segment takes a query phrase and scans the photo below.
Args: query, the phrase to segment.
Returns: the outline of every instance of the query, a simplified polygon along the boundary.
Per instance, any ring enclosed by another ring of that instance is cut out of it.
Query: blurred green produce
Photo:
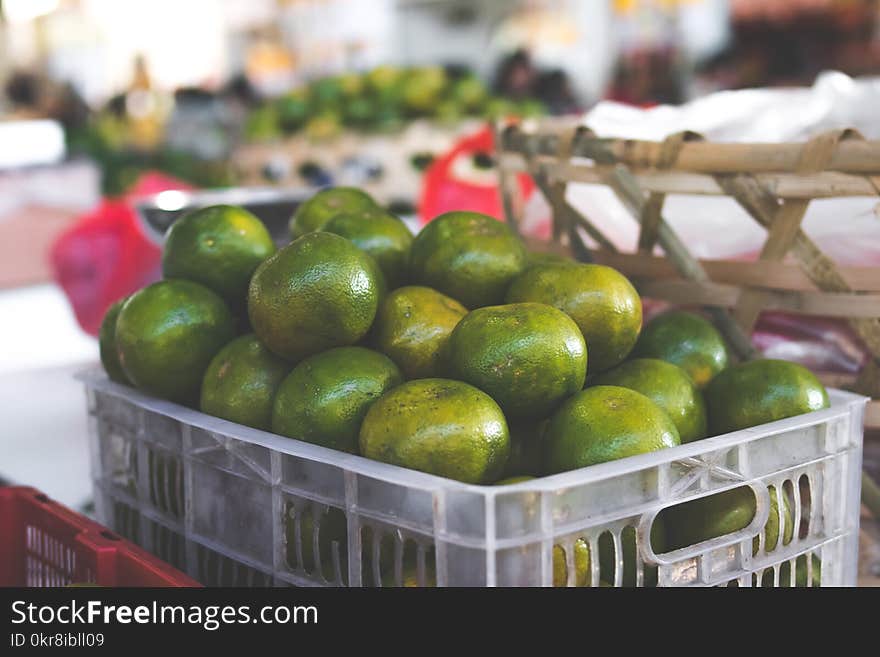
[[[150,150],[133,147],[129,124],[124,118],[107,110],[102,110],[94,115],[84,126],[66,132],[67,150],[72,156],[86,156],[95,162],[101,171],[101,194],[112,197],[124,194],[131,188],[142,174],[148,171],[158,171],[177,178],[198,187],[220,187],[230,185],[232,181],[228,163],[222,160],[205,160],[187,152],[170,148],[161,144]],[[249,117],[249,121],[261,122],[260,125],[248,126],[257,134],[263,134],[262,138],[269,138],[267,132],[278,129],[274,107],[270,116]]]
[[[261,101],[240,118],[240,134],[245,143],[273,142],[294,134],[302,134],[314,141],[331,140],[347,130],[370,133],[399,131],[406,122],[416,119],[428,119],[453,127],[466,118],[497,119],[507,116],[533,117],[545,114],[545,107],[537,100],[514,101],[492,95],[484,83],[471,72],[452,72],[438,66],[406,68],[384,65],[362,73],[349,73],[321,78],[289,91],[278,97]],[[151,170],[168,174],[198,187],[220,187],[234,184],[228,153],[208,159],[186,149],[167,145],[169,124],[156,131],[157,140],[149,146],[139,143],[123,102],[118,99],[93,115],[88,123],[67,133],[68,152],[75,156],[87,156],[97,163],[102,173],[102,193],[108,196],[123,195],[144,172]],[[228,124],[217,123],[219,141],[234,139],[235,130]]]
[[[303,90],[294,90],[278,99],[276,104],[277,108],[277,115],[278,127],[282,130],[288,132],[297,130],[303,126],[309,117],[310,113],[309,95]]]
[[[544,106],[537,100],[526,100],[518,103],[505,98],[495,97],[481,80],[470,72],[453,76],[441,67],[421,67],[405,69],[386,65],[361,73],[350,73],[317,79],[253,109],[247,120],[244,134],[247,141],[265,141],[303,131],[312,139],[328,139],[336,136],[344,129],[372,132],[395,130],[406,120],[427,118],[446,123],[456,123],[467,117],[494,119],[510,116],[533,117],[545,114]]]

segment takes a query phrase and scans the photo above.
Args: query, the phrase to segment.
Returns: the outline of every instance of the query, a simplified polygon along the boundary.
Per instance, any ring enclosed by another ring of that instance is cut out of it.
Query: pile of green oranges
[[[511,483],[654,451],[827,407],[827,393],[812,373],[797,364],[766,359],[731,365],[725,341],[712,324],[697,314],[672,310],[643,325],[641,299],[628,279],[612,268],[529,251],[507,224],[474,212],[451,212],[433,219],[416,235],[361,190],[334,187],[317,193],[297,209],[290,222],[293,241],[278,250],[259,219],[238,206],[211,206],[183,215],[168,231],[163,256],[164,278],[110,307],[101,330],[101,357],[110,379],[223,419],[338,450],[472,484]],[[754,515],[754,494],[715,501],[714,516],[731,532],[730,509],[747,509],[734,523],[746,527]],[[719,528],[672,520],[667,521],[661,541],[668,545],[704,538]]]

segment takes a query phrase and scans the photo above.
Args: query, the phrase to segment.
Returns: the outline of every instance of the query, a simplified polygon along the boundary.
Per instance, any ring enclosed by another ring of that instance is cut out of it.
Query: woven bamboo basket
[[[845,318],[870,351],[871,358],[858,376],[820,375],[826,384],[849,389],[873,397],[866,410],[866,428],[880,428],[880,267],[840,267],[800,227],[812,199],[880,195],[880,141],[867,141],[851,129],[824,133],[804,143],[764,144],[710,143],[694,132],[674,134],[662,142],[599,138],[586,128],[550,120],[531,124],[499,126],[496,140],[506,221],[518,230],[524,203],[514,179],[519,172],[529,173],[553,209],[553,242],[532,244],[536,249],[565,251],[579,259],[611,265],[630,277],[643,296],[679,304],[697,304],[706,308],[740,360],[757,356],[748,336],[762,309],[780,310],[818,316]],[[729,196],[768,232],[757,261],[699,260],[663,217],[664,202],[668,194]],[[609,186],[640,226],[636,252],[622,254],[596,223],[573,207],[565,198],[570,183],[591,183]],[[655,245],[662,247],[663,256],[655,255]]]

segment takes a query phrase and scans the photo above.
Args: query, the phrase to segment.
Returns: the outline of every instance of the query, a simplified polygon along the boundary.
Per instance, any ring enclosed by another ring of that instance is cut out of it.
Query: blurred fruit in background
[[[482,80],[468,70],[448,70],[440,66],[420,67],[405,69],[389,66],[381,66],[363,73],[354,73],[318,78],[279,97],[266,100],[252,110],[247,120],[244,135],[247,140],[271,140],[305,129],[309,136],[316,139],[334,138],[342,128],[364,131],[384,131],[399,125],[403,119],[429,118],[452,123],[468,117],[495,119],[507,116],[540,116],[546,112],[543,103],[532,97],[514,100],[492,94]]]
[[[444,92],[447,86],[447,79],[445,71],[440,67],[426,67],[419,69],[415,69],[409,72],[404,81],[402,97],[405,108],[410,112],[417,114],[429,113],[436,105],[440,97]]]

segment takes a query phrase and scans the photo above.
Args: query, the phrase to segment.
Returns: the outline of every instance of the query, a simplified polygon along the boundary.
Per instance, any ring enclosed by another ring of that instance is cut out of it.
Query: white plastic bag
[[[669,135],[686,130],[696,131],[711,141],[744,142],[797,142],[834,128],[856,128],[868,139],[880,139],[880,119],[875,111],[880,104],[880,78],[856,80],[836,71],[822,74],[811,88],[787,89],[763,89],[719,92],[677,107],[666,106],[644,109],[604,101],[584,116],[582,122],[600,136],[660,141]],[[732,198],[689,195],[669,195],[664,206],[664,217],[695,256],[708,259],[755,259],[767,234]],[[865,360],[865,349],[844,321],[813,320],[779,313],[764,313],[752,338],[765,355],[800,361],[817,369],[851,373],[858,370]],[[834,260],[843,265],[880,266],[880,214],[877,197],[816,200],[811,203],[803,223],[804,230]],[[601,185],[573,183],[568,186],[567,200],[591,219],[622,252],[635,251],[639,226],[610,189]],[[549,221],[550,207],[534,198],[527,206],[525,225],[539,226]]]

